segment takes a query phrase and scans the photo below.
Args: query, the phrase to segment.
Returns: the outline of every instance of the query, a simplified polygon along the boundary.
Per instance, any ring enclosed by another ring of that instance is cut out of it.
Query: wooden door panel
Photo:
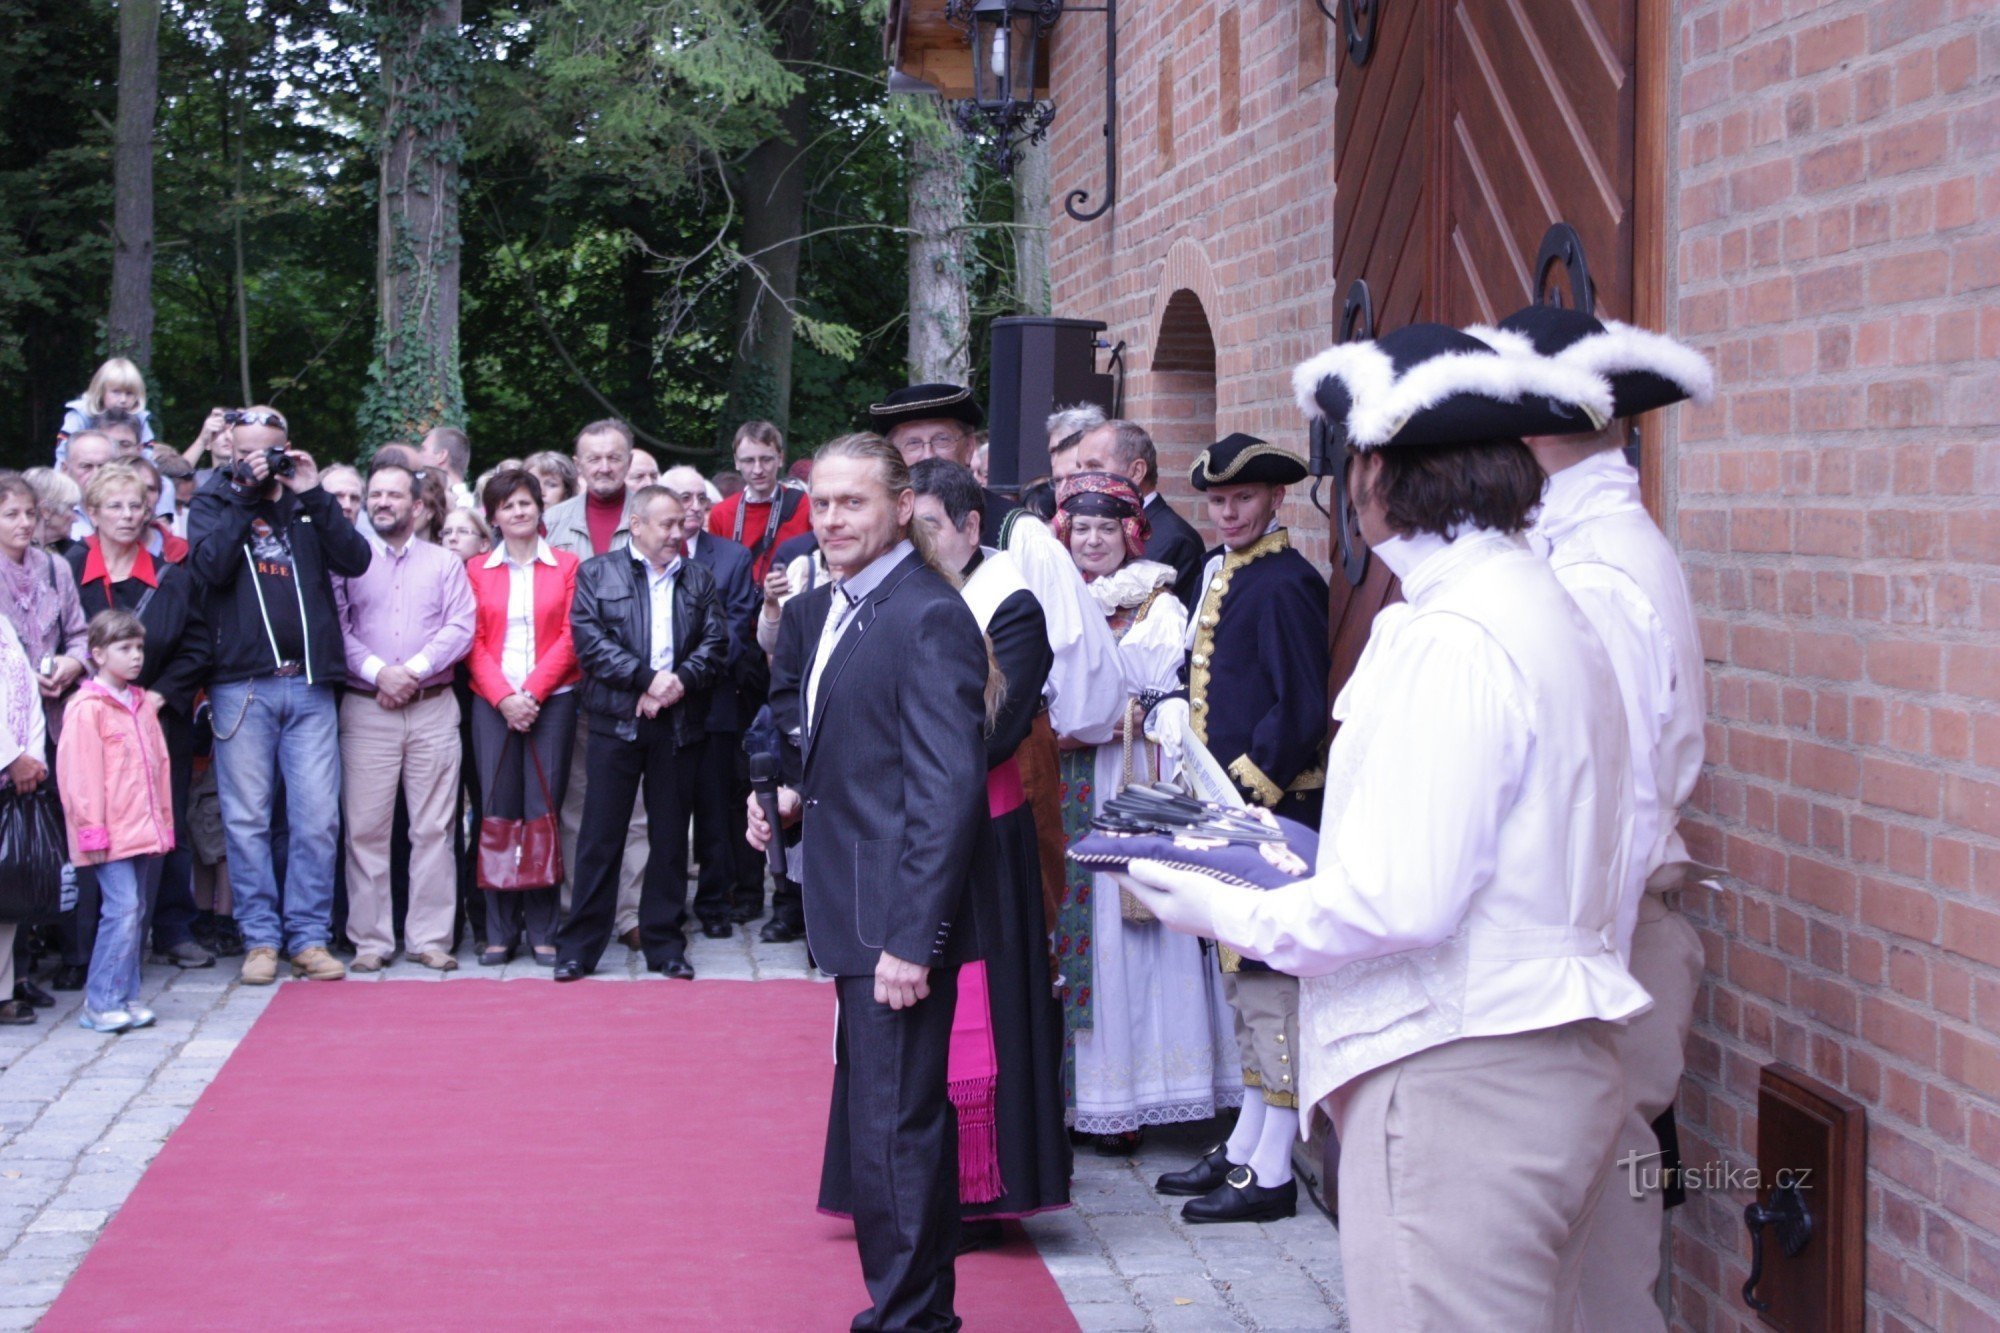
[[[1436,51],[1447,193],[1439,224],[1445,237],[1437,295],[1438,317],[1454,323],[1502,317],[1533,298],[1532,263],[1544,231],[1555,221],[1569,222],[1582,237],[1603,312],[1628,317],[1632,307],[1634,142],[1634,0],[1443,0],[1445,34]]]

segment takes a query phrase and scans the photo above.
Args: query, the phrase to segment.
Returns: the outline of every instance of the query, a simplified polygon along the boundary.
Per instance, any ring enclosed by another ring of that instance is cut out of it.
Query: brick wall
[[[2000,1327],[2000,683],[2000,303],[2000,29],[1991,0],[1851,0],[1819,4],[1729,0],[1678,4],[1677,243],[1674,302],[1680,332],[1714,354],[1721,389],[1712,408],[1681,411],[1670,471],[1675,524],[1698,608],[1710,670],[1709,766],[1689,814],[1695,855],[1730,870],[1733,884],[1700,913],[1712,972],[1699,1011],[1681,1130],[1693,1153],[1747,1165],[1754,1155],[1756,1070],[1775,1058],[1809,1071],[1869,1108],[1868,1279],[1871,1329]],[[1736,1297],[1748,1265],[1740,1195],[1691,1203],[1676,1228],[1676,1297],[1686,1327],[1760,1327]]]
[[[1332,28],[1311,0],[1150,0],[1121,7],[1119,42],[1119,192],[1114,209],[1093,223],[1074,223],[1060,207],[1067,191],[1087,188],[1094,208],[1104,188],[1103,16],[1071,12],[1054,31],[1051,92],[1059,111],[1052,135],[1053,224],[1050,250],[1056,314],[1108,321],[1110,339],[1127,342],[1126,413],[1152,430],[1162,450],[1163,491],[1210,541],[1214,537],[1186,477],[1199,448],[1231,431],[1244,431],[1307,453],[1305,424],[1291,397],[1289,370],[1330,341],[1333,318],[1331,257],[1333,81],[1326,75]],[[1327,526],[1299,487],[1285,515],[1301,548],[1325,570]],[[1213,333],[1214,374],[1189,368],[1201,359],[1187,314],[1192,299]],[[1153,368],[1164,326],[1168,350],[1162,369]]]

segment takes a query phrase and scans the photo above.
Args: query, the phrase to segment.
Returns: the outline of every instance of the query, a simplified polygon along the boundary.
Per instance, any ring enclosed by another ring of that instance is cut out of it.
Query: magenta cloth
[[[357,1330],[419,1325],[430,1331],[841,1329],[867,1302],[850,1226],[814,1210],[832,1071],[825,1055],[834,988],[808,981],[554,984],[469,979],[440,984],[284,984],[120,1208],[40,1326],[48,1332],[235,1328]],[[1013,1227],[1004,1246],[958,1258],[957,1312],[980,1333],[1057,1333],[1077,1326],[1031,1241]]]
[[[378,659],[378,665],[403,665],[420,656],[426,662],[421,687],[450,683],[453,666],[470,652],[475,620],[475,602],[462,560],[445,548],[412,537],[399,554],[371,537],[373,556],[367,572],[352,578],[333,579],[351,687],[373,686],[376,672],[367,669],[368,658]]]

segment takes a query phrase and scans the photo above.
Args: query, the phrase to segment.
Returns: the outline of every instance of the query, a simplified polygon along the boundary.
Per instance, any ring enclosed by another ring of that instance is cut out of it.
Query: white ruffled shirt
[[[1054,659],[1046,688],[1051,726],[1057,734],[1091,745],[1111,740],[1132,692],[1125,677],[1117,641],[1109,629],[1104,611],[1085,584],[1070,555],[1046,524],[1025,518],[1010,528],[1006,550],[1013,557],[1023,581],[1042,606]]]
[[[1639,475],[1616,450],[1607,450],[1552,475],[1530,544],[1548,556],[1556,574],[1595,629],[1610,658],[1625,709],[1629,744],[1633,756],[1634,808],[1627,879],[1621,914],[1621,949],[1629,958],[1630,940],[1649,877],[1688,858],[1677,828],[1680,807],[1689,799],[1703,763],[1705,740],[1704,660],[1684,573],[1672,548],[1642,504]]]
[[[1617,955],[1615,937],[1630,794],[1622,712],[1603,649],[1548,567],[1518,538],[1475,529],[1449,542],[1430,536],[1389,541],[1376,549],[1402,580],[1406,602],[1381,611],[1355,673],[1338,696],[1316,875],[1298,884],[1266,892],[1223,895],[1216,908],[1217,935],[1247,955],[1307,979],[1302,988],[1302,1089],[1313,1102],[1369,1069],[1445,1041],[1542,1029],[1581,1019],[1624,1020],[1651,1002]]]

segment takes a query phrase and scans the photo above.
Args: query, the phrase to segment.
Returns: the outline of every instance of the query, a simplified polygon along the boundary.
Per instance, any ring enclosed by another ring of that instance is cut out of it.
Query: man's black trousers
[[[953,967],[930,970],[928,997],[899,1012],[875,1001],[873,975],[836,977],[839,1012],[837,1063],[830,1133],[846,1133],[856,1242],[873,1307],[853,1320],[852,1330],[928,1333],[960,1327],[953,1309],[959,1221],[957,1125],[948,1096],[948,1056],[959,972]]]
[[[703,773],[704,743],[677,749],[672,718],[663,713],[659,718],[637,718],[637,740],[629,742],[591,727],[585,748],[589,774],[577,840],[571,908],[557,935],[558,963],[576,961],[593,970],[610,939],[617,906],[617,879],[636,798],[643,788],[650,838],[649,856],[641,888],[639,927],[642,951],[652,969],[685,955],[687,831],[695,793]]]

